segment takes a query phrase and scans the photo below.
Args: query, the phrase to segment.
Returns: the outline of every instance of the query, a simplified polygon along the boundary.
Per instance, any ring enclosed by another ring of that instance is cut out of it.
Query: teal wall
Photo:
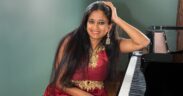
[[[80,22],[84,10],[88,3],[83,0],[1,0],[0,3],[0,96],[41,96],[45,88],[48,83],[50,74],[51,72],[52,64],[57,45],[60,39],[67,33],[75,28]]]
[[[117,7],[122,11],[118,14],[130,23],[136,26],[142,30],[144,30],[148,27],[154,25],[174,25],[176,24],[176,20],[177,8],[178,0],[114,0]]]
[[[121,17],[128,22],[141,30],[145,33],[145,32],[147,29],[149,27],[153,25],[161,25],[174,26],[176,25],[176,21],[177,11],[178,0],[111,0],[114,1],[114,2],[117,7],[120,18]],[[173,51],[176,50],[176,35],[177,35],[175,31],[166,31],[166,33],[168,41],[169,48]]]
[[[87,5],[96,0],[32,0],[1,0],[0,3],[0,96],[41,96],[45,88],[48,83],[53,61],[56,48],[59,41],[64,35],[75,28],[79,24],[82,17],[83,11]],[[175,25],[176,19],[176,12],[177,0],[112,0],[117,7],[119,16],[131,24],[144,31],[148,26],[155,25]]]

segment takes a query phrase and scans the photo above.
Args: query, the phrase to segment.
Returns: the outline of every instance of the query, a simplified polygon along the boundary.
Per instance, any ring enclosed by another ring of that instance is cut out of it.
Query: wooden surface
[[[177,26],[183,26],[183,0],[179,0],[178,8],[177,15]],[[182,44],[183,38],[183,30],[178,30],[177,33],[178,31],[177,36],[177,50],[183,50],[183,42]],[[183,61],[183,57],[182,59],[183,55],[183,54],[178,54],[180,55],[175,56],[175,60],[182,61]]]

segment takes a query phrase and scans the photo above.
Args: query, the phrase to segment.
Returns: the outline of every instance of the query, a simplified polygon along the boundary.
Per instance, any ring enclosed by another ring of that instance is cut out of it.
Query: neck
[[[91,45],[91,46],[93,50],[96,49],[100,42],[100,40],[94,40],[90,39]]]

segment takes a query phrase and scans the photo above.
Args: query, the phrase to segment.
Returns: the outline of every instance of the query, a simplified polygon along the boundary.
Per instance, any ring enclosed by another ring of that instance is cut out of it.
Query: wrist
[[[117,16],[113,18],[113,22],[117,24],[118,24],[119,21],[120,23],[121,18]]]

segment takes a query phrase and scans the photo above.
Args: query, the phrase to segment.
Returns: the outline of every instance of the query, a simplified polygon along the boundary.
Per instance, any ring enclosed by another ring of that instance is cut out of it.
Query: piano
[[[148,47],[146,51],[147,52],[134,52],[132,55],[121,86],[118,96],[183,96],[183,90],[182,92],[183,82],[183,50],[175,51],[171,51],[168,46],[166,32],[165,34],[165,30],[182,30],[183,28],[183,27],[160,26],[159,26],[151,26],[149,32],[148,36],[151,40],[151,44]]]
[[[183,96],[182,88],[180,87],[183,87],[183,50],[175,51],[171,51],[168,46],[167,37],[165,33],[165,30],[179,30],[183,29],[183,27],[178,27],[160,26],[152,26],[153,30],[150,31],[149,36],[150,37],[152,42],[149,47],[149,53],[145,54],[141,56],[141,68],[145,78],[146,84],[146,90],[144,96]]]

